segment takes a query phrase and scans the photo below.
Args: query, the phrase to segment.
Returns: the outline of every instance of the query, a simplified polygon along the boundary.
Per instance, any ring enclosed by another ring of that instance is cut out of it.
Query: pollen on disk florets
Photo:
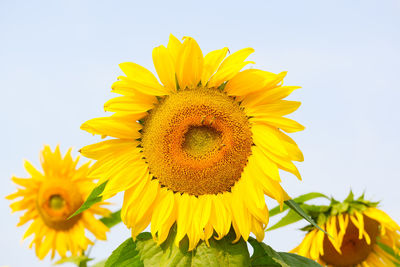
[[[150,172],[159,180],[160,184],[176,192],[187,193],[192,195],[215,194],[226,192],[238,181],[251,153],[252,137],[248,119],[237,101],[215,88],[196,88],[196,89],[180,91],[165,98],[154,108],[144,122],[142,134],[142,144],[144,156],[148,161]]]

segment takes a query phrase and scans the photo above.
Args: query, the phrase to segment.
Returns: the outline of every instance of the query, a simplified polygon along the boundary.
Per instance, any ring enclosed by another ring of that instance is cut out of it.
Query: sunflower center
[[[330,265],[341,267],[351,267],[359,264],[366,260],[370,253],[371,253],[376,242],[376,239],[379,233],[379,223],[376,221],[364,215],[364,230],[369,236],[371,240],[370,244],[368,244],[365,238],[359,239],[359,229],[350,221],[347,228],[342,242],[341,249],[342,254],[339,254],[333,246],[327,237],[325,235],[323,244],[324,254],[321,258],[323,261]]]
[[[188,130],[184,136],[183,146],[183,150],[189,155],[193,157],[201,158],[211,153],[219,147],[222,141],[221,137],[221,133],[217,131],[213,128],[208,126],[191,126]]]
[[[231,187],[238,181],[251,153],[252,138],[249,122],[239,103],[219,90],[212,88],[196,88],[198,89],[180,91],[163,99],[151,112],[144,122],[142,134],[142,151],[148,163],[150,171],[160,184],[176,192],[186,193],[193,195],[216,194],[230,191]]]
[[[58,195],[53,195],[50,197],[49,204],[50,208],[55,210],[59,210],[63,208],[65,204],[65,202],[63,198],[60,195],[56,194]]]
[[[76,185],[67,180],[56,179],[52,179],[45,182],[41,185],[36,203],[39,213],[44,222],[48,227],[59,230],[66,230],[71,228],[80,218],[81,214],[77,215],[70,219],[67,218],[74,213],[79,208],[83,202],[83,199]]]

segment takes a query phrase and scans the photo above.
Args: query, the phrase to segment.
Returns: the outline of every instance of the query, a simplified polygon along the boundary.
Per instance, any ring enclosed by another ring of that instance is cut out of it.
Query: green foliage
[[[326,233],[327,234],[323,229],[319,227],[311,217],[299,206],[296,202],[292,200],[287,200],[289,201],[285,201],[285,204],[289,206],[290,208],[296,212],[303,218],[306,220],[312,225],[318,229]]]
[[[100,261],[96,263],[95,264],[90,266],[91,267],[105,267],[105,264],[106,260],[101,260],[103,261]]]
[[[121,210],[119,210],[110,214],[110,216],[101,218],[100,221],[104,224],[109,228],[110,228],[116,225],[121,222]]]
[[[307,201],[310,200],[317,198],[325,198],[329,199],[327,196],[321,193],[315,192],[311,192],[297,197],[293,199],[296,203],[301,204],[302,204]],[[289,207],[285,205],[284,204],[282,211],[279,206],[278,206],[274,208],[269,211],[269,216],[271,217],[280,213],[288,209]]]
[[[281,220],[276,223],[276,224],[266,230],[269,231],[274,230],[279,228],[296,222],[302,219],[302,216],[301,216],[296,212],[293,210],[289,210],[289,212],[285,216],[281,218]]]
[[[277,252],[267,245],[259,242],[255,238],[250,237],[249,242],[255,251],[251,257],[251,266],[256,267],[321,267],[321,265],[314,261],[310,259],[295,254],[283,252]]]
[[[54,263],[54,265],[60,265],[66,263],[73,263],[78,266],[86,266],[87,262],[88,262],[94,259],[92,259],[87,257],[88,256],[82,255],[80,256],[76,256],[66,257],[61,259]]]
[[[88,209],[93,205],[101,201],[102,199],[103,198],[99,195],[103,192],[108,181],[105,182],[94,188],[86,200],[78,210],[67,219],[69,219],[75,216]]]
[[[145,242],[149,239],[148,233],[142,233],[138,235],[136,242],[134,242],[132,238],[129,238],[124,242],[115,250],[112,253],[110,257],[106,260],[105,267],[116,267],[120,266],[122,267],[126,266],[139,267],[144,266],[141,260],[139,255],[139,251],[137,250],[136,245],[139,242]]]
[[[315,221],[318,216],[315,217],[316,213],[318,215],[322,210],[326,210],[327,208],[326,206],[322,206],[310,205],[303,203],[316,198],[324,198],[329,199],[326,195],[316,192],[306,194],[302,195],[294,199],[286,201],[282,209],[278,206],[270,210],[270,216],[273,216],[288,209],[290,209],[288,213],[279,221],[274,225],[270,227],[267,231],[274,230],[287,225],[294,223],[303,219],[307,220],[312,226],[317,228],[322,231],[323,231],[318,225]]]
[[[229,266],[250,266],[250,258],[246,243],[242,238],[237,243],[232,243],[234,239],[234,233],[231,233],[226,237],[221,240],[216,240],[212,238],[209,241],[209,248],[205,242],[200,242],[196,249],[192,251],[188,251],[188,239],[184,238],[181,242],[178,248],[174,243],[176,233],[175,229],[172,229],[169,236],[165,242],[159,246],[153,240],[150,233],[141,233],[134,242],[131,238],[127,240],[115,250],[106,262],[105,267],[128,266],[179,266],[184,267],[189,266],[193,267],[198,266],[218,267]]]

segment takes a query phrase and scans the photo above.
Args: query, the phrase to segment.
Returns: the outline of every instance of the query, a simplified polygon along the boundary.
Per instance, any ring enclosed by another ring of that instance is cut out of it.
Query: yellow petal
[[[168,43],[167,48],[174,62],[175,65],[178,57],[178,55],[180,50],[182,46],[182,44],[174,35],[170,34],[169,38],[169,42]]]
[[[207,87],[211,88],[214,87],[218,87],[224,83],[225,82],[231,79],[244,67],[249,64],[254,64],[254,62],[248,61],[244,62],[243,62],[232,65],[228,65],[228,66],[221,69],[221,68],[212,76],[208,83]]]
[[[140,201],[140,197],[141,197],[147,192],[146,188],[151,184],[149,177],[143,179],[138,179],[138,182],[136,186],[132,187],[124,192],[124,198],[123,205],[121,211],[121,218],[128,228],[135,228],[139,222],[142,218],[137,218],[136,214],[138,210],[139,206],[134,204]]]
[[[62,231],[58,231],[56,236],[55,239],[56,239],[55,246],[57,250],[57,251],[61,257],[66,257],[66,253],[68,250],[67,245],[65,239],[66,239],[65,234],[66,233]]]
[[[301,162],[304,161],[304,157],[302,152],[297,145],[294,140],[285,134],[280,131],[281,130],[276,130],[276,134],[277,134],[289,155],[289,158],[292,160]]]
[[[393,220],[391,219],[389,215],[387,215],[384,211],[374,208],[369,208],[363,212],[363,214],[379,222],[385,226],[386,227],[390,227],[392,231],[393,230],[400,230],[400,226]]]
[[[246,58],[255,51],[254,50],[253,48],[245,48],[240,50],[239,50],[229,56],[224,60],[219,68],[219,70],[230,66],[235,65],[239,63],[243,63]]]
[[[218,50],[213,51],[207,54],[204,58],[204,69],[202,75],[201,82],[203,86],[205,86],[210,78],[216,71],[225,57],[229,49],[225,47],[225,48]]]
[[[139,142],[135,140],[113,139],[109,140],[108,140],[85,146],[85,147],[81,148],[80,152],[83,156],[94,159],[99,159],[102,157],[118,151],[122,149],[123,150],[134,150],[139,144]]]
[[[287,72],[283,72],[279,74],[275,74],[257,69],[248,69],[250,70],[245,70],[239,73],[230,80],[227,84],[224,90],[229,94],[227,95],[243,96],[254,93],[274,87],[283,80]]]
[[[211,197],[208,195],[198,196],[198,203],[197,207],[194,211],[193,218],[193,222],[194,226],[193,227],[195,231],[200,232],[202,233],[211,215],[211,204],[212,206]]]
[[[102,194],[105,200],[106,199],[119,192],[124,191],[128,189],[137,184],[140,180],[148,177],[149,173],[147,165],[143,164],[134,164],[140,159],[138,158],[135,160],[130,160],[125,162],[125,164],[121,164],[119,168],[115,168],[115,171],[107,173],[109,180]]]
[[[138,123],[136,121],[138,117],[128,115],[124,117],[119,117],[115,116],[95,118],[87,121],[81,125],[80,129],[81,129],[93,134],[98,134],[104,136],[110,136],[123,139],[129,139],[133,140],[141,137],[139,130],[143,127]]]
[[[101,221],[95,218],[90,212],[86,211],[82,215],[85,228],[89,230],[96,238],[102,240],[106,240],[106,232],[110,231],[109,230],[108,227],[104,225]]]
[[[171,92],[175,92],[177,88],[176,84],[175,63],[168,49],[161,45],[161,46],[154,48],[152,54],[154,66],[161,81]]]
[[[253,146],[252,149],[252,153],[254,157],[249,158],[249,163],[250,165],[250,160],[255,161],[255,162],[262,172],[265,175],[275,181],[280,182],[281,180],[279,174],[279,170],[275,163],[271,161],[268,157],[265,156],[258,146]]]
[[[193,38],[187,37],[184,42],[178,55],[176,66],[176,73],[180,89],[191,88],[196,88],[200,81],[203,69],[204,60],[202,52],[196,41]]]
[[[212,204],[213,202],[212,209],[210,219],[210,221],[214,228],[217,234],[219,239],[226,235],[229,231],[232,219],[230,209],[227,205],[229,200],[226,198],[226,194],[220,194],[216,195],[212,195]]]
[[[232,192],[230,196],[230,200],[231,210],[234,220],[237,225],[239,232],[246,242],[248,238],[250,233],[250,222],[248,219],[250,215],[248,211],[247,207],[245,207],[243,198],[247,197],[248,196],[244,196],[236,189],[238,188],[234,186],[232,189]]]
[[[30,178],[19,178],[14,176],[11,178],[13,182],[17,184],[26,188],[30,188],[32,189],[36,188],[40,188],[39,187],[41,183],[39,183],[35,180]]]
[[[185,235],[190,227],[192,214],[193,211],[191,206],[190,205],[190,198],[192,197],[187,194],[185,192],[184,194],[177,196],[176,199],[178,202],[177,224],[177,234],[175,238],[175,244],[179,247],[179,243]]]
[[[292,113],[297,110],[300,106],[302,102],[296,101],[279,100],[274,102],[263,105],[261,105],[253,107],[246,108],[246,114],[247,114],[253,117],[260,117],[272,115],[277,116],[283,116]]]
[[[264,91],[247,95],[243,98],[241,105],[245,106],[246,108],[255,107],[275,102],[284,98],[291,94],[294,90],[301,88],[302,87],[296,86],[280,86],[275,88]]]
[[[288,154],[285,148],[280,140],[272,130],[268,126],[261,124],[256,124],[252,125],[251,130],[253,134],[253,141],[255,145],[267,150],[271,153],[275,154],[284,158],[288,158]]]
[[[271,116],[257,117],[251,118],[250,121],[259,123],[275,127],[281,129],[286,132],[289,133],[301,131],[305,129],[305,127],[297,122],[291,119],[283,117],[270,115]]]
[[[146,112],[154,107],[153,102],[154,104],[155,97],[153,96],[148,96],[148,99],[144,100],[143,98],[141,99],[140,100],[134,97],[124,96],[120,97],[112,98],[104,104],[104,109],[105,111],[116,112],[123,112],[137,114],[142,114],[144,117]]]
[[[170,217],[171,213],[173,212],[175,203],[174,195],[170,190],[166,191],[165,189],[161,189],[160,191],[159,198],[157,201],[157,207],[154,211],[153,216],[152,214],[151,228],[151,232],[154,237],[156,234],[165,223],[166,222],[168,217]]]
[[[48,253],[52,247],[53,243],[54,245],[54,240],[56,232],[55,230],[51,230],[49,231],[48,231],[42,243],[40,244],[37,255],[40,260],[44,259],[44,258]]]
[[[163,95],[168,95],[169,91],[165,87],[161,86],[154,75],[150,71],[143,67],[137,64],[130,62],[120,63],[119,65],[122,70],[128,77],[121,76],[117,78],[128,83],[130,87],[138,91],[143,94],[162,96]]]
[[[262,150],[262,146],[261,149],[265,156],[267,157],[277,165],[280,169],[284,170],[293,174],[300,180],[302,179],[300,174],[297,168],[290,159],[291,158],[283,158],[276,155],[267,150],[263,149]]]
[[[24,161],[24,167],[26,171],[30,174],[32,178],[39,179],[43,179],[43,174],[34,167],[29,161],[25,160]]]

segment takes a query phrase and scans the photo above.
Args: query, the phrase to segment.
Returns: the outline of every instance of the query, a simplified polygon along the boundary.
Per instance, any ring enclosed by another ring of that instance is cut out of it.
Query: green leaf
[[[96,263],[95,264],[90,266],[91,267],[105,267],[106,260],[101,260],[103,261],[100,261]]]
[[[68,219],[69,219],[75,216],[88,209],[93,205],[101,201],[102,199],[101,195],[100,197],[99,195],[103,192],[108,181],[105,182],[94,188],[86,200],[79,209],[72,214]]]
[[[279,221],[275,224],[266,230],[269,231],[274,230],[279,228],[296,222],[302,219],[302,218],[298,213],[293,210],[289,210],[289,211],[286,216],[285,216]]]
[[[253,248],[253,253],[250,259],[251,261],[251,265],[249,266],[258,266],[279,267],[282,266],[275,261],[265,252],[264,248],[265,247],[261,245],[264,244],[257,241],[257,240],[251,237],[249,237],[248,241]]]
[[[107,260],[104,267],[113,267],[122,266],[120,267],[126,266],[139,267],[144,266],[140,258],[138,250],[136,248],[136,242],[134,242],[132,238],[128,238],[127,240],[120,245],[117,249],[113,251],[111,255]],[[137,240],[145,240],[148,238],[147,233],[143,233],[138,235]]]
[[[58,265],[66,263],[73,263],[78,266],[80,266],[82,263],[83,265],[89,261],[93,260],[92,259],[87,257],[87,256],[82,255],[80,256],[76,256],[66,257],[61,259],[54,263],[54,265]]]
[[[326,232],[316,224],[314,220],[308,215],[305,212],[295,201],[291,200],[288,200],[284,202],[287,205],[293,210],[297,213],[303,218],[313,225],[315,227],[320,230],[324,232],[324,233],[330,235]]]
[[[109,228],[110,228],[116,225],[121,222],[121,210],[119,210],[110,214],[110,216],[101,218],[100,221],[104,224]]]
[[[220,240],[216,240],[212,237],[209,241],[209,248],[203,240],[199,243],[196,249],[192,251],[188,251],[189,242],[186,236],[181,242],[178,248],[174,243],[176,232],[174,228],[170,230],[170,234],[165,242],[159,246],[154,242],[150,233],[141,233],[134,242],[131,238],[127,240],[115,250],[107,261],[105,267],[128,266],[164,266],[197,267],[205,266],[210,267],[239,266],[250,266],[250,259],[246,242],[242,239],[235,243],[231,243],[234,241],[234,232]]]
[[[321,193],[317,192],[312,192],[302,195],[301,195],[293,199],[296,202],[300,204],[301,204],[309,200],[317,198],[325,198],[329,199],[327,196]],[[278,206],[274,208],[269,211],[269,216],[271,217],[282,212],[283,212],[288,209],[288,208],[289,207],[284,205],[282,210],[280,210],[280,206]]]
[[[258,242],[255,238],[249,237],[249,242],[255,251],[251,257],[251,266],[256,267],[302,267],[321,267],[321,265],[314,261],[310,259],[295,254],[283,252],[277,252],[267,245],[263,243]]]
[[[296,201],[298,203],[303,203],[309,200],[317,198],[324,198],[328,199],[330,198],[321,193],[317,192],[311,192],[297,197],[292,200]]]

